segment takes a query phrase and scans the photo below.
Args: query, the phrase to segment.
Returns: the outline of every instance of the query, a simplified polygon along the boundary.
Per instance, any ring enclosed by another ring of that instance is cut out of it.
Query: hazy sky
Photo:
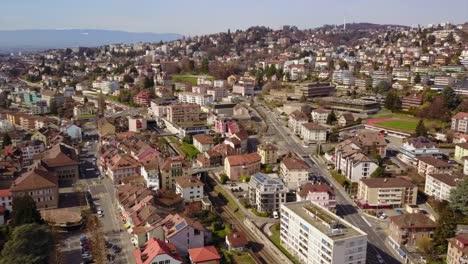
[[[347,22],[361,22],[388,23],[410,25],[437,23],[448,21],[455,23],[468,22],[468,0],[281,0],[155,0],[1,0],[0,7],[3,13],[0,17],[0,30],[29,29],[61,29],[65,28],[84,29],[110,29],[140,32],[179,33],[187,35],[192,35],[239,29],[243,29],[255,25],[263,25],[276,28],[286,24],[295,25],[301,28],[311,28],[327,24],[341,24],[345,16]]]

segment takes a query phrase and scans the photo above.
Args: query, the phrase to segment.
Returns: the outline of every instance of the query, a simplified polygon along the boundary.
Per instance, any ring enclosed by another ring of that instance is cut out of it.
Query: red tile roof
[[[10,189],[1,189],[0,192],[0,197],[11,197],[12,194]]]
[[[133,253],[137,264],[148,264],[152,263],[155,257],[162,255],[167,255],[178,261],[182,261],[181,257],[177,251],[176,246],[171,243],[166,243],[157,239],[153,238],[148,241],[144,250],[135,249]]]
[[[468,113],[466,112],[459,112],[453,116],[452,119],[461,119],[468,118]]]
[[[216,260],[220,260],[221,258],[216,249],[214,246],[205,246],[207,247],[193,248],[188,250],[192,263],[201,263]]]
[[[230,166],[238,166],[255,163],[256,162],[260,162],[261,160],[261,156],[257,153],[253,152],[255,153],[251,153],[242,155],[230,156],[226,157],[226,158],[228,161]]]
[[[234,230],[229,234],[227,234],[226,239],[228,241],[229,241],[230,246],[235,248],[242,247],[246,246],[248,242],[244,233],[240,231]]]
[[[49,188],[54,188],[58,187],[58,177],[52,172],[48,170],[41,166],[36,166],[38,167],[32,169],[28,172],[24,173],[14,181],[10,188],[12,192],[21,191],[33,190]]]

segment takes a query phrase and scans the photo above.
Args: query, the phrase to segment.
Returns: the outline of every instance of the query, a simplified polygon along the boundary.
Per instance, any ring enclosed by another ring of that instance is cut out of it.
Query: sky
[[[276,29],[284,25],[295,25],[302,29],[318,27],[327,24],[342,24],[345,17],[347,22],[366,22],[386,24],[417,25],[446,22],[459,23],[468,22],[468,0],[281,0],[127,0],[1,0],[0,7],[3,11],[0,17],[0,30],[35,29],[106,29],[138,32],[177,33],[189,36],[239,29],[245,29],[251,26],[262,25]]]

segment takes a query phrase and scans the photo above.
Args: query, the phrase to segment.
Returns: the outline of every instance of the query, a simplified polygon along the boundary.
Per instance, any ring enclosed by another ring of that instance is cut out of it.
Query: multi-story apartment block
[[[366,264],[367,238],[367,234],[326,209],[310,201],[302,201],[282,204],[280,214],[281,218],[280,227],[280,241],[283,246],[302,263],[313,264],[326,263],[355,264]]]
[[[457,132],[465,134],[468,134],[468,113],[464,112],[458,112],[457,114],[452,117],[451,124],[451,129],[453,132]]]
[[[288,127],[292,130],[294,134],[299,135],[300,135],[302,127],[302,125],[309,122],[309,120],[308,116],[304,113],[298,110],[296,110],[289,115],[288,123]]]
[[[404,205],[415,205],[417,200],[417,186],[411,182],[398,178],[368,178],[360,180],[358,186],[357,203],[363,208],[388,208],[401,207]]]
[[[431,142],[430,140],[424,137],[413,138],[409,139],[405,142],[403,144],[400,148],[400,152],[398,155],[400,159],[404,162],[417,167],[417,161],[418,163],[417,157],[441,154],[441,153],[436,143]]]
[[[321,108],[316,109],[312,110],[311,114],[312,120],[315,123],[322,124],[326,124],[328,116],[329,115],[331,111]]]
[[[309,123],[302,124],[301,131],[300,133],[302,138],[305,143],[322,143],[326,142],[327,136],[327,128],[326,128],[321,125],[316,123],[311,122]]]
[[[291,155],[282,159],[280,165],[280,174],[283,179],[287,184],[288,188],[292,189],[296,189],[300,184],[307,182],[309,178],[310,168],[308,164],[303,160],[293,155]]]
[[[435,199],[448,201],[450,197],[450,191],[456,187],[463,179],[465,175],[454,173],[436,173],[432,174],[426,174],[425,188],[424,192],[429,196],[433,196]]]
[[[412,213],[408,214],[403,214],[389,217],[390,221],[389,228],[390,233],[389,237],[390,243],[393,247],[398,248],[405,246],[411,247],[413,246],[417,246],[417,242],[424,237],[431,238],[433,232],[437,226],[435,222],[425,215],[421,213]]]
[[[202,106],[204,106],[208,104],[213,102],[214,100],[213,96],[206,94],[202,94],[186,92],[182,92],[184,93],[179,93],[178,96],[179,102],[183,103],[196,104]]]
[[[234,85],[232,89],[232,93],[234,94],[238,94],[244,96],[250,96],[254,95],[254,87],[250,85]]]
[[[420,156],[418,157],[417,158],[418,164],[417,168],[418,172],[420,175],[424,176],[428,174],[435,174],[448,173],[452,171],[453,167],[453,165],[444,160],[435,158],[436,157],[430,156]]]
[[[167,117],[169,121],[173,123],[192,122],[196,122],[200,120],[200,105],[194,104],[172,104],[174,105],[169,105],[167,109]]]
[[[180,176],[186,176],[191,175],[191,164],[186,161],[183,156],[175,156],[173,157],[169,157],[164,160],[160,165],[161,184],[161,188],[166,189],[175,189],[175,179]]]
[[[239,180],[240,176],[245,175],[252,175],[260,171],[260,166],[261,156],[257,153],[250,153],[248,154],[239,155],[233,156],[229,156],[225,158],[224,167],[224,171],[230,180],[235,180],[233,181]]]
[[[185,202],[189,202],[200,201],[204,198],[204,184],[195,176],[180,176],[175,179],[176,193],[181,195]]]
[[[468,233],[461,233],[456,236],[456,237],[449,239],[447,255],[447,264],[467,264],[468,262]]]
[[[129,156],[119,154],[112,157],[107,165],[107,174],[110,178],[114,184],[118,184],[126,178],[131,177],[139,176],[141,172],[141,165],[135,160]]]
[[[251,178],[248,185],[248,189],[249,201],[253,208],[260,212],[272,212],[279,209],[281,204],[286,202],[286,195],[288,191],[284,184],[281,180],[277,178],[273,178],[266,174],[260,173],[255,173]]]
[[[264,165],[272,164],[276,164],[278,159],[278,149],[275,145],[268,143],[266,144],[262,144],[257,147],[257,151],[258,153],[261,157],[261,164]]]

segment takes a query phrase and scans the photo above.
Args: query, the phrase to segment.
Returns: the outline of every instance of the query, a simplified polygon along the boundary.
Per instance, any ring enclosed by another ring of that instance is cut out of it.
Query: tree
[[[416,73],[415,77],[414,78],[414,82],[415,84],[419,84],[421,81],[421,77],[419,73]]]
[[[58,109],[57,105],[55,101],[52,101],[50,105],[49,112],[50,110],[50,114],[55,115],[57,115],[58,111]]]
[[[389,92],[391,93],[388,93],[385,99],[384,106],[385,104],[385,107],[393,112],[400,110],[401,110],[402,104],[400,97],[394,92]]]
[[[0,264],[48,264],[48,255],[53,245],[53,241],[51,233],[49,229],[46,225],[32,224],[26,224],[15,228],[9,241],[5,245],[1,253],[1,257]]]
[[[327,117],[326,124],[330,125],[337,121],[337,118],[335,112],[332,110],[328,115]]]
[[[8,133],[4,133],[3,138],[2,145],[3,149],[5,146],[8,146],[12,144],[12,141],[10,135]]]
[[[425,254],[430,254],[433,246],[432,243],[432,239],[429,237],[422,237],[416,241],[418,249]]]
[[[203,73],[208,73],[209,69],[209,60],[206,58],[205,57],[202,61],[201,67],[200,71]]]
[[[423,119],[420,119],[420,120],[417,125],[415,131],[415,136],[418,137],[426,137],[427,135],[427,128],[425,127]]]
[[[373,178],[381,178],[383,177],[385,172],[384,168],[380,167],[379,167],[371,173],[370,177]]]
[[[340,69],[348,69],[348,63],[346,61],[342,60],[340,60],[339,63]]]
[[[134,83],[134,77],[133,79],[130,75],[126,74],[125,76],[124,74],[123,81],[125,83]]]
[[[16,227],[21,225],[34,223],[38,224],[42,224],[43,220],[38,210],[37,209],[36,204],[32,197],[28,195],[21,196],[13,198],[12,207],[13,212],[12,215],[12,225]]]
[[[154,86],[154,79],[152,78],[145,77],[143,80],[143,88],[150,88]]]
[[[458,94],[456,94],[452,87],[446,87],[442,92],[442,96],[447,106],[450,110],[452,110],[456,109],[461,102],[461,100]]]
[[[273,171],[271,166],[269,165],[268,164],[265,168],[265,173],[272,173]]]
[[[220,175],[220,181],[222,184],[226,184],[226,183],[229,179],[229,177],[224,173]]]
[[[457,217],[455,213],[451,208],[445,200],[441,205],[438,212],[439,216],[436,229],[434,231],[433,240],[436,251],[440,254],[445,253],[447,250],[448,239],[454,236],[457,224]]]
[[[188,135],[183,138],[183,142],[190,144],[193,144],[193,137],[190,135]]]
[[[458,211],[463,214],[463,215],[468,216],[468,195],[466,195],[468,192],[468,178],[465,178],[464,180],[459,183],[457,187],[451,190],[450,195],[450,205],[454,210]]]
[[[83,100],[85,105],[87,102],[88,104],[88,99],[85,95]]]
[[[374,89],[375,94],[382,93],[389,90],[391,87],[389,82],[385,81],[380,81],[376,86]]]

